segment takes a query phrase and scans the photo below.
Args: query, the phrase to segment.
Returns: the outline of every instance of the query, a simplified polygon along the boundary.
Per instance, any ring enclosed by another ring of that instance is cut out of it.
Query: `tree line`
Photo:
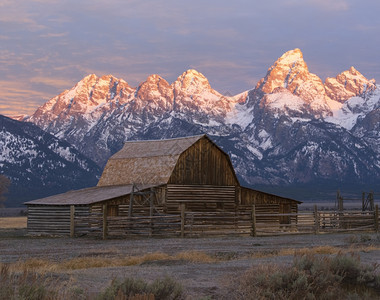
[[[10,181],[6,176],[2,175],[0,175],[0,207],[4,207],[4,203],[6,199],[5,195],[8,191],[8,189],[10,185]]]

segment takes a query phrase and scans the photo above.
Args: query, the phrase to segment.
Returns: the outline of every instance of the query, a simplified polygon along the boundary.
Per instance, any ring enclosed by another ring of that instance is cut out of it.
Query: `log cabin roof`
[[[206,134],[187,137],[159,140],[127,141],[119,152],[110,157],[99,181],[97,186],[119,185],[137,183],[148,183],[158,185],[167,184],[180,157],[184,152],[201,139],[206,139],[210,142],[226,156],[229,166],[232,170],[234,178],[238,182],[235,172],[229,157],[219,146],[210,139]]]
[[[121,150],[113,155],[110,159],[122,159],[139,158],[143,158],[161,156],[176,156],[182,153],[205,135],[198,135],[187,137],[177,138],[158,140],[152,140],[130,141],[125,142],[124,146]]]
[[[117,186],[107,186],[86,188],[86,189],[68,191],[68,192],[39,199],[26,202],[23,204],[30,205],[88,205],[109,200],[119,197],[131,194],[132,190],[132,185],[121,185]],[[134,192],[151,188],[156,186],[151,184],[145,185],[140,184],[135,186]]]

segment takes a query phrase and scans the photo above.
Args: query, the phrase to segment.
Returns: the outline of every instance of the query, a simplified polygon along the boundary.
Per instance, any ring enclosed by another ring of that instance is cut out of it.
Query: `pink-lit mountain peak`
[[[185,90],[190,89],[194,89],[199,91],[199,89],[211,89],[211,87],[207,78],[201,73],[193,69],[189,69],[177,78],[177,80],[172,84],[176,90],[180,89]]]
[[[308,68],[303,58],[303,54],[301,50],[297,48],[296,49],[285,52],[280,58],[278,58],[271,68],[269,70],[278,66],[286,66],[290,68],[293,68],[297,66],[300,66],[304,68]]]
[[[148,76],[146,80],[139,85],[137,89],[136,96],[141,99],[148,100],[158,99],[161,98],[165,99],[170,102],[173,97],[173,92],[171,87],[169,83],[165,79],[160,76],[156,74],[153,74]]]
[[[303,59],[303,55],[300,49],[296,48],[285,53],[279,58],[275,62],[269,69],[265,77],[260,80],[256,87],[263,91],[265,93],[272,93],[275,89],[282,88],[286,88],[293,93],[297,92],[299,86],[305,82],[310,80],[313,81],[318,82],[318,85],[323,83],[322,82],[319,77],[309,72],[307,65]]]
[[[326,90],[327,95],[332,99],[339,102],[344,102],[350,98],[365,93],[374,91],[376,88],[376,83],[375,79],[369,80],[353,67],[339,74],[334,78],[327,78],[324,85]]]
[[[266,76],[261,79],[254,90],[256,96],[247,98],[244,92],[238,97],[225,97],[211,87],[207,78],[201,73],[193,69],[189,69],[179,76],[171,85],[163,78],[156,74],[151,75],[136,88],[129,86],[127,82],[111,75],[97,77],[94,73],[85,77],[72,88],[53,98],[37,110],[32,119],[45,115],[49,115],[49,120],[56,118],[61,119],[69,118],[73,115],[84,115],[86,119],[96,119],[106,111],[112,112],[115,108],[120,107],[124,110],[133,111],[137,114],[143,111],[174,111],[183,113],[204,112],[212,116],[219,116],[224,118],[228,113],[236,111],[237,102],[242,104],[250,99],[259,99],[260,105],[281,114],[290,110],[299,114],[306,111],[308,115],[329,116],[335,110],[340,108],[342,103],[348,99],[376,89],[375,82],[367,79],[353,67],[334,78],[327,79],[325,83],[316,75],[310,72],[299,48],[288,51],[278,58],[268,70]]]

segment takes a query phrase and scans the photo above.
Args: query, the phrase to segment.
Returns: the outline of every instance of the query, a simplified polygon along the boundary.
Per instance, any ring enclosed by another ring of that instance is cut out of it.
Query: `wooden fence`
[[[251,235],[252,229],[252,222],[251,213],[245,211],[241,212],[237,211],[238,212],[186,212],[183,220],[184,226],[182,236],[199,236],[222,235]]]
[[[74,228],[70,236],[92,235],[97,236],[102,235],[104,239],[108,237],[117,237],[140,236],[180,236],[181,220],[180,215],[156,215],[152,216],[114,217],[109,216],[105,217],[100,213],[88,213],[86,214],[81,214],[75,215]]]
[[[194,212],[186,211],[183,204],[180,214],[158,214],[150,216],[135,216],[131,217],[123,216],[114,217],[83,209],[75,211],[70,228],[70,236],[93,235],[101,235],[104,239],[108,237],[152,236],[173,237],[187,237],[225,235],[247,235],[256,236],[290,234],[314,234],[334,232],[367,231],[379,231],[379,216],[378,205],[374,211],[319,211],[315,206],[314,211],[282,214],[278,213],[256,213],[254,205],[250,211],[246,209],[233,212],[220,211],[210,212]]]
[[[316,206],[312,212],[301,212],[290,214],[254,214],[252,225],[252,236],[269,235],[292,234],[308,234],[312,233],[316,234],[323,233],[363,231],[379,231],[379,212],[377,204],[374,211],[318,211]],[[279,222],[257,222],[258,219],[271,219],[276,218],[280,219],[283,217],[288,217],[296,220],[296,222],[291,222],[288,224],[282,224]]]

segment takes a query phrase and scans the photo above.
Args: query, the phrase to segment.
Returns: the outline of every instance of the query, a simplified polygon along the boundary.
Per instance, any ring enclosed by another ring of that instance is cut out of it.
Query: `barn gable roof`
[[[94,187],[78,190],[74,190],[64,193],[48,197],[26,202],[23,204],[30,205],[88,205],[113,199],[119,197],[131,194],[133,186],[131,185],[122,185],[118,186],[110,186]],[[143,190],[155,187],[155,185],[151,185],[135,185],[135,190]]]
[[[147,183],[159,185],[168,183],[170,177],[174,169],[181,154],[201,139],[206,138],[228,157],[230,163],[229,156],[205,134],[201,135],[187,137],[159,140],[127,141],[121,150],[112,156],[108,161],[101,177],[98,183],[98,186],[116,185],[138,183]],[[230,167],[233,169],[231,162]],[[237,181],[236,174],[234,174]]]
[[[126,142],[121,150],[113,155],[110,159],[120,159],[139,158],[143,158],[161,156],[167,156],[180,155],[187,149],[195,143],[207,135],[199,135],[187,137],[177,138],[158,140],[151,140],[129,141]]]

